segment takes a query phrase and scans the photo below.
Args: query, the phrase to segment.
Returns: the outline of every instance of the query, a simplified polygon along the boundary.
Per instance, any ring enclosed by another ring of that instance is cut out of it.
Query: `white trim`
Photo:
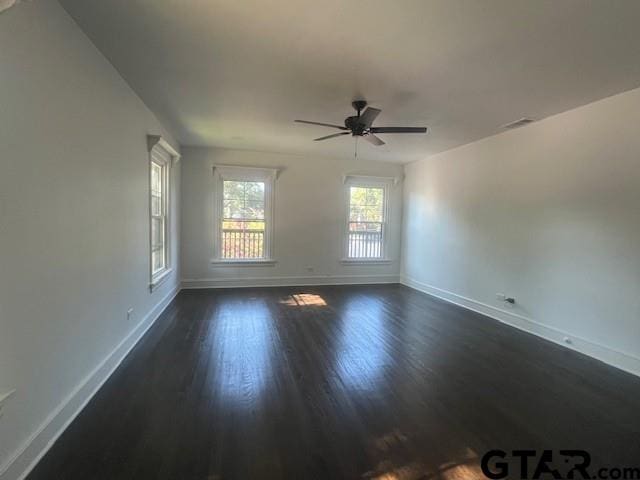
[[[147,147],[149,154],[158,146],[165,150],[173,159],[173,163],[177,163],[181,158],[181,154],[168,143],[162,136],[158,135],[147,135]]]
[[[152,292],[155,290],[169,278],[173,271],[173,269],[172,268],[168,268],[163,271],[159,274],[155,276],[153,280],[150,284],[150,289]]]
[[[260,167],[252,166],[234,165],[216,164],[213,165],[214,175],[216,171],[225,179],[230,180],[242,180],[249,176],[246,172],[252,172],[255,176],[255,178],[262,179],[269,177],[273,178],[274,180],[278,178],[281,168],[273,167]]]
[[[389,265],[393,263],[393,261],[389,259],[358,259],[342,258],[340,263],[347,266],[356,266],[379,265]]]
[[[232,278],[213,278],[191,279],[182,279],[182,289],[231,288],[256,287],[286,286],[338,285],[377,284],[390,284],[399,283],[399,275],[395,274],[381,274],[379,275],[355,275],[333,276],[283,276]]]
[[[395,177],[379,177],[356,175],[345,175],[343,192],[344,198],[343,202],[344,208],[342,227],[342,262],[349,261],[389,261],[389,221],[391,197],[391,186],[396,184]],[[350,194],[351,187],[378,188],[383,188],[383,211],[382,234],[382,256],[379,258],[351,258],[348,256],[349,252],[349,231],[351,199]]]
[[[346,184],[351,182],[358,183],[368,183],[372,185],[377,185],[384,184],[393,183],[394,186],[404,179],[400,176],[391,177],[379,176],[362,175],[352,174],[344,174],[343,177],[343,183]]]
[[[168,293],[122,341],[65,397],[36,430],[12,456],[8,458],[0,468],[0,477],[4,480],[20,480],[24,479],[51,447],[57,439],[66,429],[118,367],[127,355],[144,335],[180,291],[182,287],[178,285],[175,289]]]
[[[171,273],[173,260],[171,253],[172,248],[171,235],[172,218],[171,211],[171,195],[172,175],[171,168],[179,156],[178,152],[167,142],[159,136],[155,135],[147,135],[147,145],[149,153],[149,287],[151,291],[166,280],[167,276]],[[164,214],[164,242],[163,246],[164,254],[164,268],[157,272],[153,273],[153,249],[152,226],[153,217],[151,193],[151,172],[154,163],[163,169],[162,185],[163,191],[163,195],[162,199]]]
[[[219,267],[230,266],[275,266],[278,261],[271,259],[264,259],[232,260],[216,259],[212,259],[210,262],[211,265]]]
[[[548,326],[528,317],[483,303],[431,285],[426,284],[402,275],[399,282],[404,285],[489,317],[511,326],[545,339],[569,349],[574,350],[632,374],[640,376],[640,358],[628,353],[622,352],[577,336],[568,332]],[[571,340],[572,344],[567,344],[564,340],[567,336]]]
[[[214,239],[213,252],[214,258],[211,262],[226,262],[221,257],[221,221],[223,214],[223,184],[224,180],[243,181],[257,181],[264,182],[265,188],[264,218],[265,224],[264,243],[263,247],[265,258],[261,259],[250,259],[255,261],[273,262],[273,248],[275,208],[275,182],[281,169],[275,168],[254,167],[213,164],[214,188]],[[238,259],[231,259],[228,261],[238,261]]]

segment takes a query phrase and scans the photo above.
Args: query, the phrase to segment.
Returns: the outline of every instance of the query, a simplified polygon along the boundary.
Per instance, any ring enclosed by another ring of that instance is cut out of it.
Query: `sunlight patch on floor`
[[[365,480],[477,480],[486,479],[480,467],[478,455],[471,448],[467,448],[457,459],[434,466],[430,466],[419,461],[415,461],[400,465],[395,464],[390,458],[379,463],[373,471],[366,472],[361,478]],[[392,456],[394,450],[401,448],[408,439],[401,431],[395,429],[371,441],[372,446],[378,450]]]
[[[327,306],[326,302],[320,295],[314,294],[309,294],[303,293],[301,294],[294,294],[287,297],[281,300],[280,299],[280,303],[285,305],[294,307],[299,306]]]

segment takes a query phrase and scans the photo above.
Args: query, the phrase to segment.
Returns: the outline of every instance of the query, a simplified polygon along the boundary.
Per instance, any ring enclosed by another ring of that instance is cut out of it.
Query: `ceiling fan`
[[[382,110],[370,107],[368,107],[364,110],[368,103],[363,100],[357,100],[352,103],[353,108],[357,111],[357,115],[347,117],[343,126],[325,123],[302,120],[295,120],[295,122],[329,127],[338,129],[343,131],[339,133],[332,134],[314,139],[314,141],[321,141],[345,135],[351,135],[355,137],[362,137],[370,143],[376,146],[380,146],[386,143],[375,135],[378,134],[413,133],[427,133],[427,127],[373,127],[372,124]]]

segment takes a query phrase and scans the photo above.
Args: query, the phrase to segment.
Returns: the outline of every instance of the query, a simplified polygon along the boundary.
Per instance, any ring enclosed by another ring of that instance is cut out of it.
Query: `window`
[[[347,183],[348,210],[345,255],[347,260],[386,260],[386,227],[387,205],[387,184],[382,181],[367,181],[363,179],[354,178]]]
[[[223,206],[221,259],[263,259],[265,252],[264,248],[265,226],[265,182],[225,180],[223,184]]]
[[[150,190],[151,214],[151,258],[152,278],[157,276],[163,272],[167,267],[167,253],[166,249],[167,227],[167,204],[168,162],[163,162],[154,156],[151,162],[151,186]]]
[[[150,153],[149,180],[150,243],[150,285],[152,290],[166,278],[171,271],[169,242],[170,236],[169,201],[170,171],[173,158],[179,158],[178,153],[166,142],[157,136],[148,136],[148,144]]]
[[[273,183],[276,171],[271,169],[223,166],[215,167],[217,191],[218,213],[216,233],[216,262],[245,262],[250,263],[271,261],[271,235]]]

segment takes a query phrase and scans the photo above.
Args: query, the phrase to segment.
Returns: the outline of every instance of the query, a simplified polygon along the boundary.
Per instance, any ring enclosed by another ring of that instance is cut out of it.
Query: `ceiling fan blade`
[[[385,144],[385,142],[383,141],[378,137],[372,134],[368,134],[363,137],[364,139],[370,143],[371,143],[376,146],[380,146]]]
[[[365,126],[365,128],[369,128],[378,115],[381,113],[381,110],[376,108],[368,107],[361,115],[358,121],[361,124]]]
[[[424,127],[373,127],[369,129],[371,133],[426,133],[428,128]]]
[[[295,122],[313,125],[325,126],[327,127],[336,128],[342,130],[348,130],[346,127],[342,126],[324,123],[318,122],[309,121],[301,120],[294,120]]]
[[[320,141],[324,140],[341,136],[346,135],[350,135],[350,132],[341,132],[339,133],[338,133],[322,137],[314,139],[314,141]]]

